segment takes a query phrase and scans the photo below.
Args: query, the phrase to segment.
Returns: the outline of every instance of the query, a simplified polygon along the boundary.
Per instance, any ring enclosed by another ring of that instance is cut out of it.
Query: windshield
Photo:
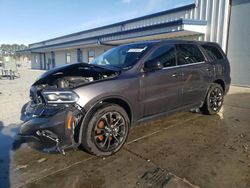
[[[131,67],[136,64],[145,53],[147,51],[148,51],[152,44],[148,43],[146,44],[132,44],[120,46],[109,50],[98,57],[91,62],[91,64],[99,65],[104,66],[112,66],[117,67],[122,69],[126,69]]]

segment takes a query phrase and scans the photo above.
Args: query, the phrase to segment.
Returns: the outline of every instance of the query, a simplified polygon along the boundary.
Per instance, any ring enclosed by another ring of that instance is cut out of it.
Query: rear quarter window
[[[206,52],[208,56],[211,60],[217,60],[224,59],[224,57],[218,48],[214,46],[208,45],[201,45],[204,49]]]

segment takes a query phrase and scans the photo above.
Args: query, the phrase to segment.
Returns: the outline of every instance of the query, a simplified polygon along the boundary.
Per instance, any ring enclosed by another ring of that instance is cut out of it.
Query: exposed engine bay
[[[74,63],[76,64],[67,65],[52,69],[52,70],[46,72],[38,78],[38,80],[32,85],[34,86],[38,86],[41,90],[41,88],[48,89],[60,89],[73,88],[78,87],[91,82],[105,80],[103,79],[113,78],[119,74],[120,70],[119,70],[112,68],[108,69],[103,67],[84,63]]]
[[[74,88],[85,83],[93,82],[95,80],[99,80],[104,78],[108,76],[105,76],[107,75],[103,76],[103,78],[100,78],[101,76],[99,78],[89,77],[80,77],[82,76],[75,77],[77,76],[66,77],[60,78],[55,81],[52,86],[53,88],[53,86],[60,89],[70,88]]]
[[[117,74],[113,73],[99,73],[95,75],[81,75],[77,76],[73,75],[72,76],[68,76],[62,73],[56,73],[52,76],[54,76],[53,80],[49,80],[47,83],[47,87],[49,87],[53,89],[60,89],[73,88],[84,85],[84,84],[96,81],[114,77]],[[59,78],[56,78],[57,77]]]
[[[32,86],[30,90],[30,97],[33,102],[37,104],[43,102],[44,102],[42,92],[45,91],[53,91],[57,90],[61,91],[68,90],[82,86],[94,82],[102,81],[106,79],[110,79],[115,77],[121,72],[115,68],[111,68],[109,69],[99,66],[83,63],[77,63],[58,67],[46,72],[38,78],[36,82]]]

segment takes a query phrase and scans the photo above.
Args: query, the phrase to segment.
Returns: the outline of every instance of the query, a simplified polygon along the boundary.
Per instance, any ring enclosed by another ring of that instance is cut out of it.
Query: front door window
[[[176,66],[176,62],[175,47],[172,45],[164,45],[160,47],[153,52],[148,59],[148,60],[153,61],[158,61],[162,63],[164,67],[169,67]]]

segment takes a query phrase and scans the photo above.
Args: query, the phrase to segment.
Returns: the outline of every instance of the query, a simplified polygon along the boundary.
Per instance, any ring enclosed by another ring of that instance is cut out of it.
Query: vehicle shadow
[[[15,137],[19,129],[19,125],[17,124],[11,124],[7,126],[4,126],[4,124],[1,120],[0,122],[0,187],[7,188],[11,186],[10,179],[11,158],[12,145]]]

